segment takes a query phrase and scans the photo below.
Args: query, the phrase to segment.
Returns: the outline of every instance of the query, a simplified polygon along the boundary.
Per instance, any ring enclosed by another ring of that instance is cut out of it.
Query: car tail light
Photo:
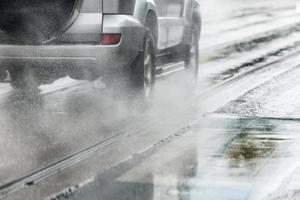
[[[121,34],[103,34],[101,40],[101,44],[104,45],[116,45],[120,43],[121,39]]]

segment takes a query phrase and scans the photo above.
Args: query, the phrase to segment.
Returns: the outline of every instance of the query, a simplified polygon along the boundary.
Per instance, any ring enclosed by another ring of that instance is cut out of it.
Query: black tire
[[[131,66],[125,68],[121,74],[113,75],[110,83],[113,88],[115,97],[120,98],[126,100],[130,100],[131,103],[137,101],[144,103],[149,101],[153,95],[154,90],[155,78],[155,49],[151,33],[147,31],[144,38],[143,45],[143,50],[140,52]]]
[[[144,39],[143,46],[143,50],[141,54],[137,57],[136,62],[132,65],[130,70],[131,76],[130,80],[131,82],[131,89],[133,90],[133,94],[137,97],[142,97],[140,98],[148,100],[152,97],[154,89],[155,79],[155,53],[153,42],[153,38],[149,32],[147,32]]]
[[[28,69],[25,67],[21,67],[11,70],[9,70],[11,81],[11,85],[13,88],[18,90],[31,92],[35,91],[39,91],[40,82],[37,79],[32,71],[33,70]]]
[[[196,27],[198,26],[193,26],[192,28],[191,35],[191,39],[187,54],[187,55],[185,59],[185,68],[187,73],[195,83],[198,79],[199,67],[199,37],[200,33],[199,28]]]

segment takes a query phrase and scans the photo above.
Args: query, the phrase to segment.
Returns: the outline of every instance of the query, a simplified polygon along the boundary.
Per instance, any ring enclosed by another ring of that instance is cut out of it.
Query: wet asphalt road
[[[73,81],[66,77],[49,86],[42,86],[42,93],[27,95],[12,90],[5,84],[0,86],[0,156],[0,198],[7,199],[102,199],[108,200],[141,199],[161,200],[176,199],[185,200],[214,199],[218,200],[269,199],[299,199],[300,179],[299,138],[300,116],[300,61],[300,30],[298,26],[300,22],[300,14],[296,13],[294,1],[268,1],[215,0],[203,2],[202,7],[204,19],[203,37],[201,43],[201,70],[199,83],[194,91],[182,72],[160,78],[157,84],[155,99],[150,110],[142,110],[132,102],[126,103],[116,100],[99,80],[93,83]]]

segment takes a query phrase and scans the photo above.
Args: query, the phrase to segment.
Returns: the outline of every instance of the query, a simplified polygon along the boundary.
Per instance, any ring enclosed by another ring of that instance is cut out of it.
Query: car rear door
[[[102,25],[103,15],[102,0],[82,0],[81,2],[75,10],[73,15],[73,19],[70,20],[70,23],[66,26],[68,27],[65,33],[61,39],[66,42],[79,43],[100,43],[101,36],[102,32]]]
[[[167,47],[170,47],[175,46],[181,43],[183,37],[184,31],[184,13],[186,1],[190,1],[188,0],[168,0],[168,6],[167,10],[168,24],[169,27],[168,32],[168,40]]]
[[[158,49],[162,49],[166,48],[168,40],[168,34],[167,36],[168,30],[168,25],[167,14],[167,10],[168,0],[154,0],[157,8],[158,22],[159,29],[158,32]]]

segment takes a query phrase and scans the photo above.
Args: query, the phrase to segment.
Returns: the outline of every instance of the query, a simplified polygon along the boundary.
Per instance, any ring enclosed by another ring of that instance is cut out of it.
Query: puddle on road
[[[243,125],[249,123],[244,119],[240,119],[235,121],[238,123],[242,123],[235,130],[238,134],[226,145],[223,153],[225,158],[228,160],[228,164],[230,168],[248,168],[249,172],[247,173],[251,174],[251,171],[255,171],[259,160],[264,159],[269,157],[273,154],[276,149],[278,140],[273,139],[274,133],[276,127],[271,124],[266,124],[261,121],[257,122],[250,122],[256,124],[262,124],[262,127],[248,127]],[[261,135],[266,137],[260,137]]]
[[[140,199],[147,200],[204,200],[222,200],[230,199],[243,200],[255,195],[261,186],[261,182],[266,176],[272,178],[270,175],[276,171],[276,166],[281,164],[287,157],[291,156],[288,147],[294,142],[291,138],[299,131],[300,124],[294,122],[294,126],[287,126],[290,122],[279,123],[276,121],[266,120],[244,119],[211,118],[194,126],[192,130],[187,136],[172,142],[159,150],[155,150],[151,155],[144,155],[122,164],[107,171],[94,180],[96,181],[79,189],[73,193],[67,196],[67,199],[95,199],[120,200],[127,199],[136,200]],[[182,151],[174,156],[174,149]],[[294,127],[290,130],[286,127]]]

